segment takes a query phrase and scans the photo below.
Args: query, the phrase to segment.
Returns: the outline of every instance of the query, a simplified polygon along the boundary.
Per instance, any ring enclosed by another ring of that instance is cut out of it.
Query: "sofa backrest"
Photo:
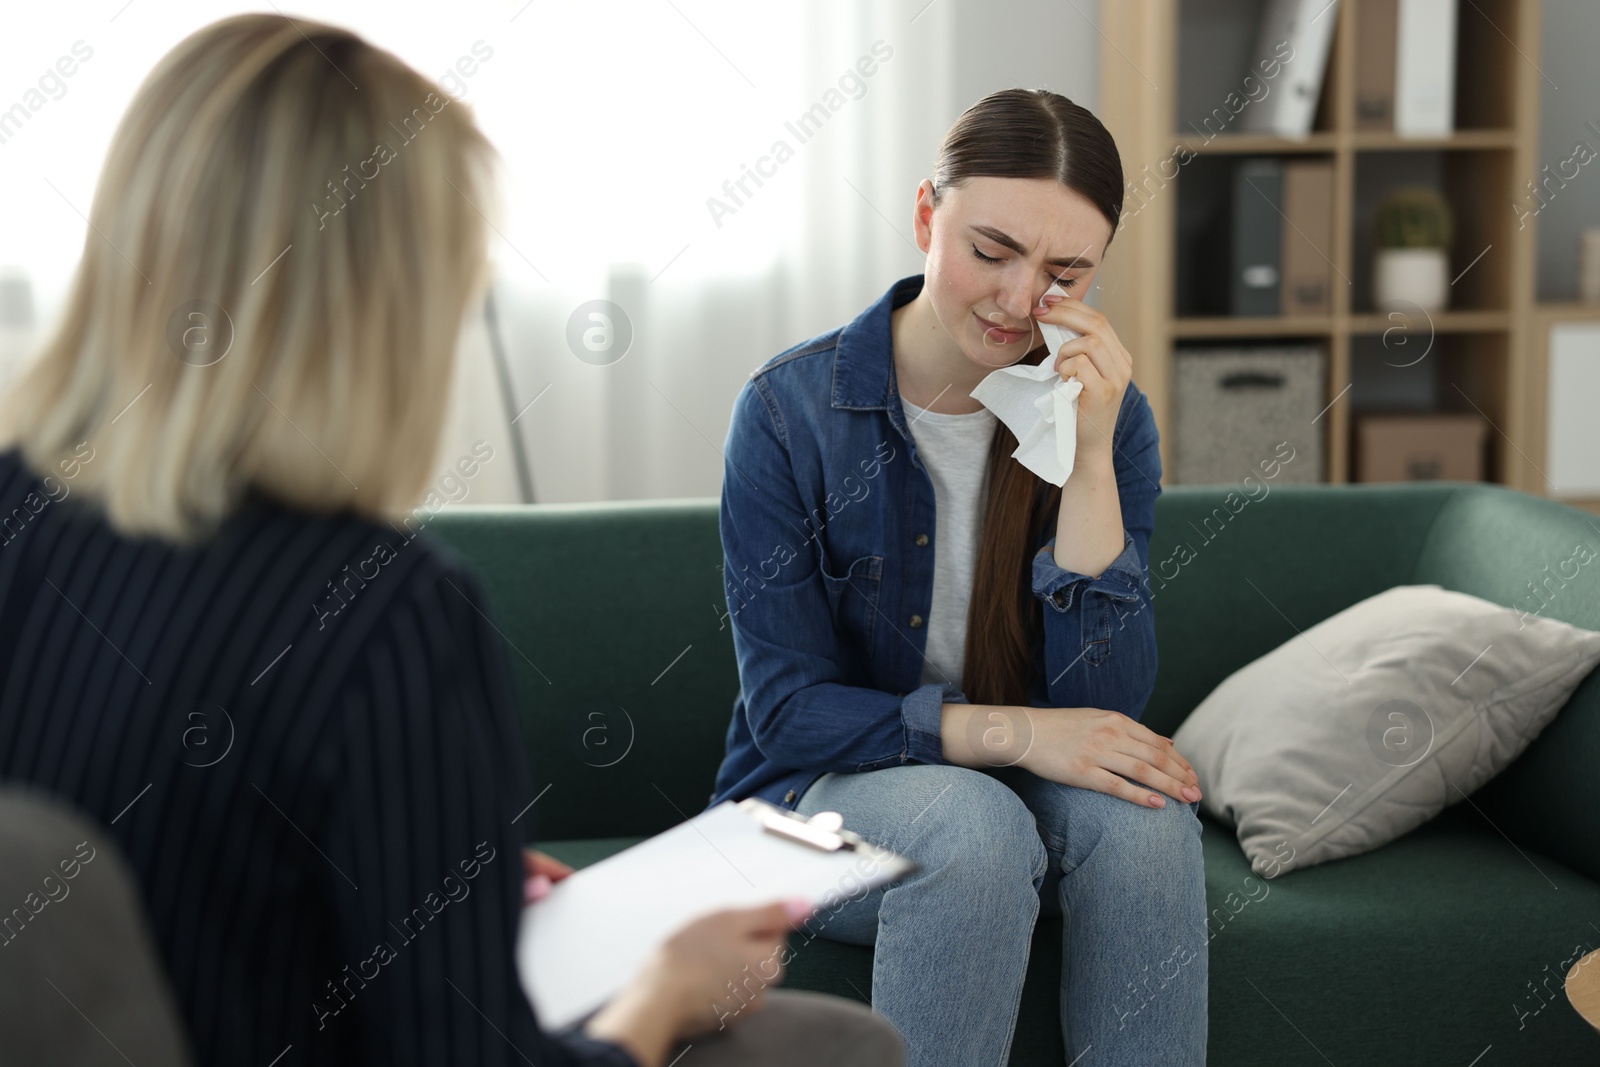
[[[530,812],[536,840],[656,834],[705,809],[724,748],[725,734],[739,686],[722,582],[717,498],[683,500],[445,509],[425,528],[458,552],[483,580],[495,624],[505,636],[523,713],[536,795],[547,786]]]
[[[1249,495],[1237,486],[1172,487],[1158,496],[1149,556],[1150,603],[1156,620],[1158,659],[1156,686],[1140,721],[1169,737],[1189,714],[1226,676],[1338,611],[1393,586],[1410,582],[1433,520],[1455,489],[1445,484],[1364,486],[1262,484]]]
[[[722,586],[716,498],[446,510],[428,527],[481,574],[510,658],[523,707],[536,791],[550,785],[533,810],[536,836],[551,839],[656,833],[704,809],[720,762],[738,681]],[[1262,485],[1250,496],[1239,487],[1173,487],[1158,497],[1149,578],[1159,651],[1157,682],[1141,721],[1166,735],[1226,676],[1334,613],[1394,585],[1432,582],[1511,606],[1534,605],[1526,585],[1568,558],[1579,539],[1600,549],[1600,530],[1572,508],[1499,487],[1462,483],[1360,486]],[[1600,750],[1600,682],[1590,676],[1562,715],[1513,767],[1472,797],[1478,811],[1508,835],[1591,874],[1589,857],[1600,857],[1600,798],[1588,787],[1587,758]],[[1551,600],[1546,615],[1600,630],[1600,563],[1597,558]]]
[[[1491,486],[1476,486],[1453,496],[1434,521],[1417,566],[1415,581],[1436,583],[1529,613],[1600,632],[1600,523],[1596,517],[1552,501]],[[1594,787],[1594,761],[1600,754],[1600,673],[1597,669],[1580,684],[1558,716],[1513,764],[1473,794],[1467,807],[1513,841],[1561,861],[1593,879],[1600,880],[1600,795]],[[1546,881],[1530,872],[1530,887],[1542,892]]]

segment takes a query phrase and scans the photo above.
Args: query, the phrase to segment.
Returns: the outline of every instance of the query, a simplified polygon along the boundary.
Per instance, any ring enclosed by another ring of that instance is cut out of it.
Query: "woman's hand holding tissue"
[[[1069,328],[1082,336],[1066,340],[1057,352],[1055,367],[1063,380],[1075,375],[1083,386],[1077,400],[1077,448],[1080,457],[1110,457],[1113,430],[1132,371],[1132,358],[1102,313],[1074,298],[1047,292],[1043,299],[1044,306],[1032,310],[1036,321]]]

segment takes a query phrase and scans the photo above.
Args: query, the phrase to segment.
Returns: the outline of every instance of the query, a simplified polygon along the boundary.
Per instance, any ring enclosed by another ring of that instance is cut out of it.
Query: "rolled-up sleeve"
[[[785,436],[783,414],[761,377],[749,380],[736,399],[724,450],[725,466],[720,513],[725,591],[745,712],[757,748],[774,764],[799,770],[853,772],[909,763],[942,764],[941,704],[969,702],[953,684],[926,684],[902,695],[869,686],[848,683],[845,676],[846,649],[841,646],[820,567],[820,548],[806,532],[809,509],[799,489]]]
[[[1112,598],[1125,601],[1137,600],[1144,585],[1144,560],[1133,537],[1125,528],[1123,549],[1098,577],[1092,577],[1062,568],[1056,564],[1054,556],[1056,537],[1052,536],[1033,558],[1032,584],[1034,595],[1058,612],[1069,611],[1078,597],[1100,593]]]
[[[944,763],[942,735],[942,704],[947,703],[968,703],[968,698],[951,683],[929,683],[909,692],[901,701],[901,713],[905,726],[905,744],[904,757],[899,762],[932,763]]]
[[[1154,687],[1157,663],[1154,622],[1148,578],[1148,554],[1161,475],[1158,434],[1148,402],[1141,391],[1128,405],[1122,433],[1115,437],[1113,462],[1124,529],[1123,550],[1097,575],[1086,575],[1060,567],[1055,560],[1055,535],[1037,551],[1032,561],[1031,588],[1043,614],[1045,685],[1048,707],[1101,707],[1139,718]]]

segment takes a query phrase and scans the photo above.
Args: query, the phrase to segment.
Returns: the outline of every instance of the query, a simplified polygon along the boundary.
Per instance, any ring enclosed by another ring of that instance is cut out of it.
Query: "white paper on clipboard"
[[[724,907],[749,907],[802,896],[819,909],[830,909],[917,870],[915,862],[870,844],[845,830],[839,836],[849,844],[829,851],[767,829],[765,821],[776,818],[792,825],[804,820],[754,797],[743,802],[726,801],[675,827],[560,880],[543,899],[523,908],[516,955],[521,982],[544,1028],[556,1031],[580,1020],[623,988],[660,944],[687,922]]]

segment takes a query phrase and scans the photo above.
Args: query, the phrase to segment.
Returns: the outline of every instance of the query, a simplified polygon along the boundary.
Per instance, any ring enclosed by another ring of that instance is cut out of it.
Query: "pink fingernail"
[[[792,898],[784,902],[786,912],[791,923],[796,923],[813,912],[813,907],[807,900],[800,898]]]
[[[549,893],[552,883],[547,875],[539,873],[526,880],[525,885],[525,902],[530,902],[542,899]]]

